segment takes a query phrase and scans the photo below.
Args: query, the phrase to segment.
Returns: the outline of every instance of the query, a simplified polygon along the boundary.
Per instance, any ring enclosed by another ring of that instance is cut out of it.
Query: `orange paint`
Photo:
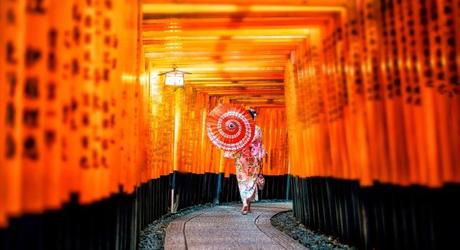
[[[151,1],[142,6],[141,1],[33,1],[17,0],[0,2],[1,19],[0,54],[0,195],[0,227],[5,226],[11,217],[58,208],[68,201],[72,193],[78,194],[81,203],[89,204],[108,197],[121,190],[130,194],[140,184],[173,172],[235,174],[234,161],[222,158],[222,153],[210,143],[206,135],[205,121],[207,113],[219,103],[238,103],[256,107],[259,112],[257,123],[262,129],[268,154],[264,161],[264,175],[290,174],[302,177],[330,177],[359,181],[361,185],[372,185],[377,182],[401,185],[419,185],[438,187],[448,183],[460,183],[460,135],[460,105],[458,81],[460,74],[460,22],[458,1],[377,1],[369,0],[320,2],[287,1],[286,7],[276,0],[270,2],[229,0],[219,5],[191,0],[180,4],[167,0],[156,3]],[[164,77],[157,74],[171,69],[172,63],[191,74],[186,75],[184,89],[175,89],[164,85]],[[429,18],[421,16],[425,11],[405,12],[406,9],[425,9]]]
[[[458,79],[458,58],[452,56],[458,53],[458,31],[445,23],[458,23],[458,8],[451,1],[438,1],[434,4],[420,5],[419,1],[401,1],[390,5],[385,0],[386,12],[374,1],[357,1],[357,6],[349,5],[345,20],[337,18],[326,26],[324,38],[317,42],[313,36],[305,43],[299,44],[286,67],[285,84],[290,144],[291,173],[302,177],[319,176],[331,176],[347,179],[358,179],[362,185],[372,185],[374,181],[403,185],[419,184],[435,187],[448,183],[458,183],[458,153],[459,143],[458,136],[454,136],[458,122],[458,89],[456,85],[449,82]],[[422,25],[420,12],[407,13],[403,10],[426,8],[429,15],[436,14],[439,18]],[[312,51],[313,46],[322,47],[318,60],[322,66],[316,69],[309,61],[317,59],[306,51]],[[316,85],[322,86],[321,94],[315,94]],[[328,156],[333,160],[330,168],[327,162]],[[325,108],[318,112],[318,105]],[[315,115],[318,119],[311,118],[311,114]],[[312,71],[314,77],[308,78]],[[327,116],[327,121],[320,119]]]

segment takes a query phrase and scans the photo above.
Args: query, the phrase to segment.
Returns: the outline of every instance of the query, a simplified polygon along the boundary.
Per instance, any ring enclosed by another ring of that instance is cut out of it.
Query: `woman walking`
[[[235,160],[237,180],[241,199],[243,203],[242,214],[245,215],[249,212],[251,212],[250,207],[251,201],[258,201],[258,189],[257,180],[262,167],[262,160],[266,153],[262,143],[262,133],[260,128],[256,124],[254,137],[250,145],[242,150],[234,152],[224,152],[224,157],[229,158],[234,158]],[[255,120],[257,113],[253,108],[248,110],[254,120]]]

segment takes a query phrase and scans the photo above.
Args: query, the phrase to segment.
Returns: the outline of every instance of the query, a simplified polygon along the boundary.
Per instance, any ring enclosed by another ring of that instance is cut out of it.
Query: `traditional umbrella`
[[[208,136],[213,144],[219,148],[226,151],[237,151],[246,147],[252,142],[254,136],[255,124],[251,116],[242,105],[228,104],[222,104],[224,105],[219,105],[211,111],[207,118],[207,122],[206,124]]]

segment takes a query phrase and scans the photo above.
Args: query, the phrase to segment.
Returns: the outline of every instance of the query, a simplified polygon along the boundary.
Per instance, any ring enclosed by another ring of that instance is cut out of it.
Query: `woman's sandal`
[[[242,212],[241,210],[242,215],[247,215],[248,213],[248,206],[243,206]]]

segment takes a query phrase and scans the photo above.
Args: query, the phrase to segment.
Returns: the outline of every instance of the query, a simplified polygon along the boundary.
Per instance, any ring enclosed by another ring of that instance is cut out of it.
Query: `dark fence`
[[[291,182],[293,193],[294,214],[308,228],[328,234],[338,236],[343,241],[363,249],[459,249],[458,235],[460,222],[460,185],[451,185],[437,189],[433,189],[417,186],[405,187],[390,185],[376,184],[371,187],[360,187],[357,181],[348,181],[329,178],[304,178],[292,177]]]
[[[138,187],[134,193],[126,194],[122,190],[117,194],[103,200],[87,205],[78,205],[78,195],[73,195],[70,202],[57,211],[48,211],[42,214],[34,215],[25,215],[11,220],[8,228],[0,231],[0,249],[5,250],[9,249],[74,250],[118,249],[122,250],[129,249],[136,249],[137,238],[141,228],[153,220],[168,212],[169,196],[169,176],[164,176],[158,179],[152,180]]]
[[[175,187],[176,199],[179,203],[177,208],[179,209],[193,205],[206,203],[210,203],[218,201],[222,203],[226,202],[239,201],[240,197],[236,177],[234,174],[224,178],[223,174],[212,174],[214,173],[199,174],[185,173],[175,172]],[[281,176],[265,176],[265,180],[266,182],[264,190],[259,191],[259,199],[286,199],[287,175]],[[220,189],[216,188],[218,187],[219,177],[221,180]],[[220,190],[219,196],[217,194],[218,190]]]

